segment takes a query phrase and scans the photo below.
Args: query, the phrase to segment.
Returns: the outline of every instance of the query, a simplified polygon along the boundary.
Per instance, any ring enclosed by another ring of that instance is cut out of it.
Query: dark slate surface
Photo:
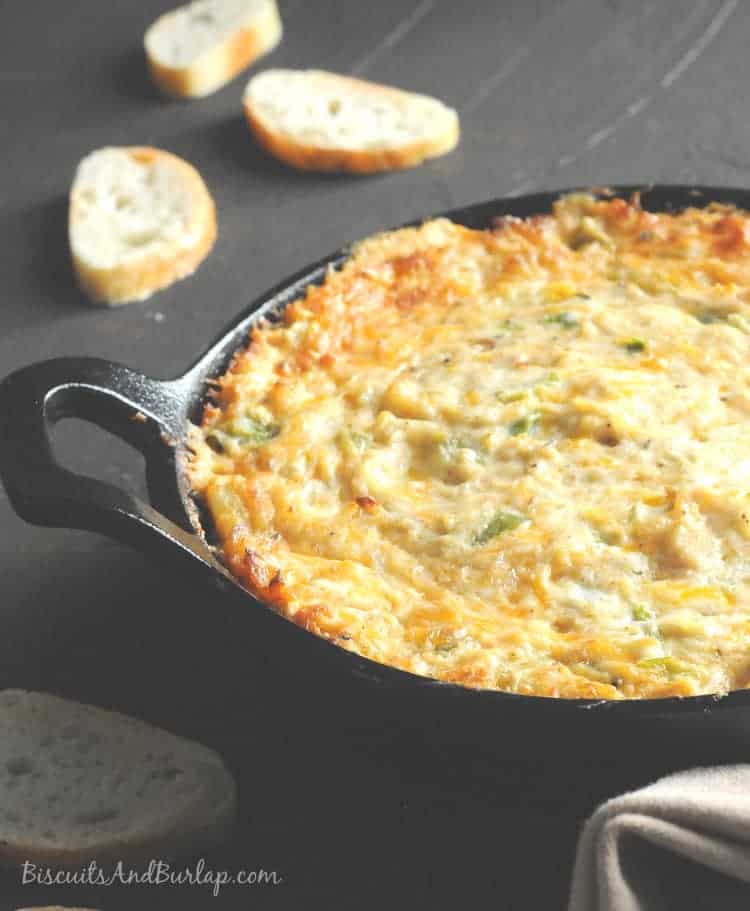
[[[367,179],[294,174],[264,156],[252,143],[240,115],[241,78],[208,99],[187,103],[164,101],[150,88],[142,63],[140,35],[165,4],[150,0],[103,4],[92,0],[0,3],[0,371],[61,354],[88,354],[119,360],[157,376],[176,375],[246,302],[296,269],[359,236],[429,213],[486,198],[584,184],[669,182],[744,185],[750,168],[750,9],[737,1],[521,0],[459,4],[442,0],[363,4],[332,0],[281,2],[287,33],[268,65],[323,66],[434,93],[460,109],[463,126],[462,144],[454,154],[413,171]],[[206,889],[22,887],[14,873],[0,879],[3,907],[58,902],[114,909],[243,909],[415,907],[562,908],[578,827],[597,800],[649,777],[635,759],[649,748],[640,742],[618,767],[588,750],[563,773],[554,769],[554,744],[519,761],[488,745],[481,733],[448,751],[394,731],[353,696],[330,693],[330,685],[290,676],[281,655],[251,656],[252,628],[243,617],[227,614],[213,594],[196,591],[123,547],[86,533],[32,528],[17,520],[0,490],[0,685],[42,688],[122,709],[213,744],[224,752],[240,780],[243,807],[234,844],[210,859],[212,869],[275,869],[285,880],[280,887],[227,889],[215,900]],[[155,144],[187,157],[201,169],[218,203],[220,234],[216,250],[195,276],[141,304],[111,311],[88,308],[72,281],[65,245],[66,192],[76,163],[90,149],[107,144]],[[75,467],[139,491],[143,486],[139,457],[88,426],[70,421],[56,432],[61,458]],[[692,897],[685,907],[717,907],[739,894],[734,883],[677,869]]]

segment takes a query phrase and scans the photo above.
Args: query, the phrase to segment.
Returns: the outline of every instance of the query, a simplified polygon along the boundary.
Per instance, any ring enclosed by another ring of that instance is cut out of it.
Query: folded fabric
[[[677,895],[684,895],[685,884],[677,877],[658,877],[651,861],[665,849],[686,860],[750,884],[750,764],[712,768],[700,768],[667,776],[644,788],[617,797],[601,805],[587,822],[579,838],[570,895],[569,911],[645,911],[653,907],[677,907]],[[743,907],[750,908],[750,888],[743,887]],[[670,889],[674,892],[673,901],[669,901]],[[697,907],[693,902],[681,907]],[[725,909],[724,903],[715,907]]]

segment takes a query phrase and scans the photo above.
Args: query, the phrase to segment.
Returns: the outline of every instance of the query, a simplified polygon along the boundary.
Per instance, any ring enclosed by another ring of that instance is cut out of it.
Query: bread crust
[[[155,292],[193,273],[213,247],[217,234],[217,228],[215,204],[201,176],[192,165],[175,155],[153,147],[129,147],[124,150],[138,163],[148,166],[160,159],[169,162],[170,166],[182,172],[192,195],[193,221],[201,227],[198,241],[191,247],[173,250],[158,256],[149,255],[107,268],[93,267],[75,253],[71,242],[72,263],[80,286],[93,303],[116,305],[145,299]],[[70,195],[69,218],[69,234],[71,238],[78,215],[79,203],[74,182]]]
[[[146,864],[153,859],[168,861],[194,856],[196,851],[207,852],[227,842],[231,837],[234,827],[237,799],[236,785],[231,794],[220,805],[213,808],[214,818],[199,826],[182,826],[183,820],[175,820],[175,825],[169,832],[153,835],[143,832],[130,833],[119,840],[112,839],[105,845],[97,848],[95,852],[89,849],[43,848],[34,843],[12,845],[4,844],[0,850],[0,865],[6,869],[19,868],[26,862],[59,870],[75,870],[95,859],[99,867],[112,867],[122,861],[132,867]]]
[[[86,715],[92,725],[121,725],[124,733],[143,738],[145,733],[150,734],[156,749],[171,751],[176,757],[176,763],[189,762],[194,769],[200,769],[201,781],[200,790],[193,793],[193,802],[188,812],[185,807],[166,802],[158,817],[158,827],[154,825],[154,817],[139,820],[121,832],[104,832],[95,840],[82,844],[71,844],[61,837],[55,844],[43,843],[31,833],[11,835],[5,831],[0,842],[0,865],[6,868],[18,867],[27,861],[43,867],[64,870],[74,870],[94,860],[102,867],[109,867],[121,862],[132,867],[147,863],[154,858],[170,861],[193,856],[198,852],[205,852],[225,842],[233,830],[237,807],[238,795],[236,782],[218,754],[206,746],[171,733],[120,713],[85,704],[70,703],[59,697],[45,696],[59,704],[61,714],[65,714],[67,704]],[[7,690],[4,695],[17,694],[23,698],[36,695],[20,691]]]
[[[299,142],[281,131],[274,129],[246,93],[243,99],[243,108],[248,125],[261,146],[274,156],[295,168],[302,170],[333,172],[341,171],[362,174],[368,174],[392,170],[407,169],[418,165],[427,159],[446,154],[456,146],[461,135],[458,118],[446,118],[445,129],[431,137],[400,145],[373,149],[325,146]],[[401,100],[407,93],[391,87],[346,76],[337,76],[345,90],[392,99],[397,96]]]
[[[149,34],[171,14],[160,17],[149,29],[144,38],[144,46],[149,73],[153,82],[162,92],[173,97],[198,98],[207,96],[225,85],[263,55],[269,52],[280,42],[283,31],[282,22],[275,3],[270,2],[256,22],[244,26],[235,31],[224,41],[203,54],[191,65],[183,67],[170,66],[159,61],[149,49]]]

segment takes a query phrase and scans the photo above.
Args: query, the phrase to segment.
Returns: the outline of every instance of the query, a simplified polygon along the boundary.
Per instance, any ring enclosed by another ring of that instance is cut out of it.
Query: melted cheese
[[[635,203],[576,195],[561,199],[552,214],[524,221],[508,218],[484,233],[439,220],[365,240],[343,267],[288,308],[281,323],[259,327],[219,384],[201,426],[192,430],[191,484],[210,509],[227,566],[251,591],[312,632],[383,663],[460,684],[527,694],[614,699],[725,692],[750,685],[750,270],[747,215],[719,206],[672,215],[646,213]]]

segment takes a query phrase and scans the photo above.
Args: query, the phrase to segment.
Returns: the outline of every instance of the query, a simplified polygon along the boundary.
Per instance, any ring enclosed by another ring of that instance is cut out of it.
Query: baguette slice
[[[217,90],[278,44],[282,35],[282,24],[275,0],[196,0],[158,18],[145,33],[144,44],[149,70],[154,83],[165,93],[182,97],[203,97]]]
[[[0,863],[16,865],[27,862],[59,869],[75,869],[94,860],[102,866],[123,861],[124,866],[134,866],[154,858],[168,859],[198,854],[228,833],[236,807],[236,785],[219,756],[208,748],[120,714],[41,693],[7,690],[0,692]]]
[[[246,88],[243,101],[246,119],[261,145],[278,158],[297,169],[367,173],[412,167],[426,159],[444,154],[454,148],[459,138],[459,120],[456,112],[436,99],[365,81],[318,70],[274,70],[266,70],[252,78]]]
[[[69,219],[69,241],[74,268],[83,291],[96,303],[119,304],[142,299],[192,273],[208,254],[215,241],[217,229],[214,202],[200,175],[189,163],[167,152],[147,147],[108,147],[92,152],[79,164],[70,192]]]

